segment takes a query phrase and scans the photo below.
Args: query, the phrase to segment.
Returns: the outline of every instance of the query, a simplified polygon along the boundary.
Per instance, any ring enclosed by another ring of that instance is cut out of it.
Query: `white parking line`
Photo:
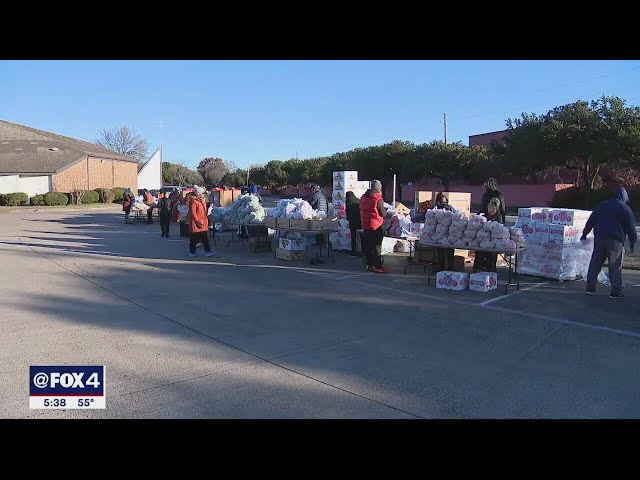
[[[552,322],[554,322],[574,326],[626,336],[636,338],[640,338],[640,333],[636,332],[613,328],[604,326],[600,326],[571,320],[553,317],[548,315],[532,313],[524,311],[495,306],[483,306],[485,308],[511,314],[516,318],[519,316],[524,316]]]
[[[543,283],[536,284],[526,288],[514,291],[514,292],[489,299],[483,302],[480,302],[479,305],[484,306],[503,299],[508,298],[521,292],[527,291],[545,285],[550,282],[541,282]]]

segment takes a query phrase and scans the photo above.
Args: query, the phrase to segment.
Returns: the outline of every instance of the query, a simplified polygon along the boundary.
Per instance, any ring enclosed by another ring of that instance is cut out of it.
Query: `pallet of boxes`
[[[521,254],[518,271],[522,274],[536,276],[560,281],[581,279],[586,278],[593,249],[593,237],[590,233],[585,243],[580,241],[587,221],[592,212],[584,210],[570,209],[557,209],[541,207],[519,208],[516,227],[520,229],[526,241],[527,249]]]

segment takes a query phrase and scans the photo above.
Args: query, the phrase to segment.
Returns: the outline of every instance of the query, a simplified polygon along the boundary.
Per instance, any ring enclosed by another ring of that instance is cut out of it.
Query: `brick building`
[[[52,191],[68,193],[76,189],[91,190],[99,188],[127,187],[137,191],[138,165],[137,161],[95,144],[0,120],[0,193],[24,192],[31,196]]]

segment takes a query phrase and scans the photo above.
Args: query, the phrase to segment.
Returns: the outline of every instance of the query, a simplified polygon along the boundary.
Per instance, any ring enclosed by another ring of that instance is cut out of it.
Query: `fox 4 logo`
[[[75,373],[77,372],[66,373],[52,372],[50,375],[50,388],[53,388],[59,385],[65,388],[85,388],[85,385],[89,387],[98,388],[100,387],[99,377],[97,372],[94,372],[83,382],[84,372]]]

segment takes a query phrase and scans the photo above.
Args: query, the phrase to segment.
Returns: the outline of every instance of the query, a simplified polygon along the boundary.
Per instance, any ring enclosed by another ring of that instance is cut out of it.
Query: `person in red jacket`
[[[196,252],[197,244],[201,242],[204,248],[206,257],[212,257],[215,253],[211,251],[208,235],[208,220],[203,189],[197,191],[196,195],[192,195],[189,202],[190,234],[190,250],[189,257],[196,257]]]
[[[363,230],[363,237],[362,242],[368,270],[378,273],[385,273],[388,271],[382,267],[381,247],[384,236],[383,227],[384,219],[386,212],[382,195],[382,185],[380,181],[376,180],[371,182],[371,188],[367,190],[360,200],[360,208],[361,226]]]

